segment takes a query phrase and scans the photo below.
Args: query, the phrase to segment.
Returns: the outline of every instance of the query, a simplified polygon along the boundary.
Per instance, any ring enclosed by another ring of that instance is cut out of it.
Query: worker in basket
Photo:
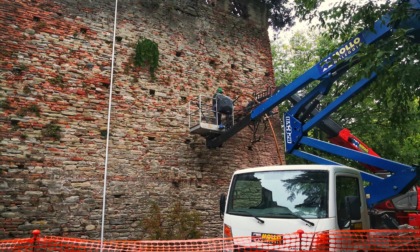
[[[226,127],[225,126],[222,122],[222,115],[225,115],[225,122],[226,126],[230,125],[232,123],[233,103],[232,99],[227,96],[223,95],[223,88],[219,87],[213,97],[213,110],[215,114],[216,120],[216,124],[220,125],[219,126],[219,129],[223,129]]]

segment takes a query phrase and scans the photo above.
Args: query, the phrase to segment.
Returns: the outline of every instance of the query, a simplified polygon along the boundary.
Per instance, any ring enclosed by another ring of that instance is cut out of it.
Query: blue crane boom
[[[292,154],[316,163],[331,164],[335,162],[317,156],[299,149],[303,144],[329,153],[376,167],[382,170],[389,171],[391,175],[385,178],[380,177],[370,173],[362,172],[363,179],[371,183],[365,189],[368,196],[368,205],[371,207],[383,201],[405,192],[415,184],[420,177],[420,172],[418,168],[346,148],[333,144],[321,141],[307,136],[308,131],[318,125],[343,104],[356,95],[376,79],[377,75],[374,71],[368,78],[362,78],[323,109],[303,120],[296,117],[303,111],[312,111],[319,102],[320,97],[326,95],[335,81],[357,62],[350,61],[351,57],[357,53],[363,44],[373,44],[379,40],[387,38],[397,28],[409,29],[414,42],[420,42],[420,0],[409,0],[411,15],[408,19],[396,23],[391,21],[391,14],[387,14],[375,23],[372,29],[363,31],[342,45],[288,85],[278,89],[263,102],[255,107],[251,112],[228,129],[222,131],[218,134],[211,134],[206,136],[206,144],[208,148],[220,147],[224,142],[251,123],[258,120],[264,115],[283,102],[289,99],[299,91],[304,89],[314,81],[319,81],[318,85],[294,104],[292,108],[284,114],[284,126],[285,148],[286,153]]]

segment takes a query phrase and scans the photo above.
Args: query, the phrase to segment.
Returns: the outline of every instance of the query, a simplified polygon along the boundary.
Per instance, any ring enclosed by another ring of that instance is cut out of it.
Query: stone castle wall
[[[187,103],[201,94],[211,96],[220,85],[231,98],[240,97],[238,104],[246,105],[246,96],[274,84],[270,47],[267,31],[266,10],[257,1],[247,0],[250,17],[246,19],[231,14],[228,0],[180,0],[176,1],[142,0],[120,0],[118,8],[117,37],[115,48],[115,67],[113,77],[109,148],[107,166],[105,239],[142,239],[145,235],[140,222],[149,214],[149,202],[156,202],[164,213],[175,202],[180,202],[184,208],[198,211],[203,222],[202,231],[205,237],[221,237],[222,222],[219,217],[219,195],[227,190],[232,171],[247,167],[278,164],[279,160],[271,131],[261,127],[258,134],[262,139],[249,148],[253,133],[245,129],[227,141],[222,148],[206,149],[204,137],[189,134]],[[108,108],[110,86],[115,0],[14,0],[0,0],[0,238],[27,237],[33,229],[39,229],[46,235],[99,238],[102,213]],[[159,44],[160,64],[154,80],[147,69],[133,67],[132,59],[137,41],[144,37]],[[279,131],[278,119],[274,126]]]

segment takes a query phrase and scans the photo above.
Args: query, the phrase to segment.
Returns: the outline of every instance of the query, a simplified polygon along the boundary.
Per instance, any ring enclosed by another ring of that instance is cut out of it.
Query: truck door
[[[360,180],[356,177],[341,175],[336,176],[336,192],[337,222],[339,229],[362,229],[362,222],[360,221],[360,217],[356,220],[352,220],[351,215],[356,215],[361,216],[361,212],[360,185]],[[349,212],[352,211],[349,206],[349,199],[359,201],[355,203],[360,207],[356,208],[356,213]]]

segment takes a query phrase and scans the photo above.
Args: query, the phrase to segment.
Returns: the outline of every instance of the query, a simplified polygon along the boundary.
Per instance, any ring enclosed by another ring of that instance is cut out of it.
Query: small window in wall
[[[349,220],[349,216],[347,211],[345,202],[346,196],[360,196],[359,185],[359,181],[356,177],[342,176],[337,176],[336,181],[336,194],[337,212],[337,216],[338,226],[342,229],[349,227],[346,225]]]

